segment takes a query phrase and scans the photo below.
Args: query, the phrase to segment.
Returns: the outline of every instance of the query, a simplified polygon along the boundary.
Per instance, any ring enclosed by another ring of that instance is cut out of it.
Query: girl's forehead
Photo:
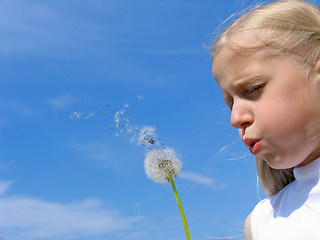
[[[220,50],[216,56],[213,62],[212,67],[213,76],[214,76],[216,80],[232,77],[237,75],[241,75],[242,71],[246,69],[247,65],[253,60],[259,62],[261,57],[260,57],[258,52],[254,53],[245,53],[232,49],[227,45],[224,45]]]
[[[227,45],[225,45],[220,49],[215,58],[212,65],[212,72],[215,79],[221,88],[226,88],[238,81],[246,79],[261,78],[265,78],[273,74],[276,70],[284,73],[294,71],[300,74],[304,79],[308,79],[308,67],[297,62],[293,55],[290,54],[286,55],[282,54],[278,55],[270,55],[269,50],[247,51],[239,51],[239,49],[234,49]]]
[[[215,79],[219,85],[221,89],[225,88],[230,83],[232,79],[236,79],[242,73],[240,72],[244,70],[245,66],[239,66],[239,63],[241,63],[241,55],[237,54],[237,53],[226,46],[223,46],[218,53],[215,58],[212,65],[212,72]]]
[[[222,34],[213,45],[213,49],[212,53],[214,58],[218,55],[222,48],[226,47],[235,51],[241,54],[251,54],[252,52],[261,51],[265,50],[268,47],[270,40],[278,36],[279,32],[274,30],[268,29],[259,29],[253,28],[255,29],[241,29],[234,31],[227,31]]]

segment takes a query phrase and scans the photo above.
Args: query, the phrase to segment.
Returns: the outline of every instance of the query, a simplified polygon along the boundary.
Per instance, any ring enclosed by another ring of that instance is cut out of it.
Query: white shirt
[[[320,159],[317,159],[305,166],[293,169],[296,180],[287,185],[287,186],[274,196],[270,197],[259,202],[252,212],[251,221],[252,236],[254,240],[320,240]]]

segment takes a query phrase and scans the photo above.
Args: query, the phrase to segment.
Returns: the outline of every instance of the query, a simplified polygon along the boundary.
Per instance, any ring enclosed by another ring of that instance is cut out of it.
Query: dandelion
[[[170,180],[170,176],[177,177],[182,167],[182,163],[181,162],[177,157],[175,151],[171,148],[165,148],[167,149],[158,150],[154,150],[150,152],[147,153],[144,164],[145,171],[148,177],[154,181],[158,183],[166,183]]]
[[[177,177],[182,167],[182,163],[178,158],[173,148],[167,148],[165,149],[158,149],[148,152],[145,159],[144,166],[146,174],[150,178],[154,181],[160,183],[165,183],[170,181],[173,189],[180,213],[184,227],[185,232],[187,240],[191,240],[191,236],[185,215],[178,193],[173,180],[173,177]]]

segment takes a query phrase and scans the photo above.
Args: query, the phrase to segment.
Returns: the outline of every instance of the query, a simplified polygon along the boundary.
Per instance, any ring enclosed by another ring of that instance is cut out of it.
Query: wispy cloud
[[[0,51],[7,53],[18,51],[25,51],[31,53],[43,51],[70,57],[74,55],[78,56],[79,50],[83,55],[84,52],[90,57],[94,49],[89,46],[99,43],[101,48],[93,53],[96,59],[97,54],[101,52],[103,56],[119,49],[119,41],[122,49],[126,51],[145,51],[151,54],[171,55],[182,54],[197,54],[202,53],[201,49],[179,48],[166,49],[159,50],[158,44],[152,40],[141,40],[141,34],[135,30],[142,26],[150,33],[155,26],[163,24],[158,18],[154,18],[151,12],[143,12],[147,17],[150,13],[149,22],[145,22],[143,18],[135,17],[130,19],[130,21],[124,21],[129,14],[137,15],[139,16],[145,7],[143,3],[134,3],[130,1],[109,1],[107,8],[99,8],[93,5],[88,5],[81,3],[66,5],[72,7],[67,10],[60,7],[65,5],[35,1],[2,0],[0,3],[0,14],[2,17],[0,23],[0,29],[3,35],[1,39]],[[151,10],[157,9],[162,11],[167,10],[167,4],[159,2],[154,4],[154,6],[149,6]],[[93,15],[102,14],[109,17],[97,22]],[[171,4],[172,13],[181,8],[183,6]],[[185,3],[184,8],[197,7],[197,4]],[[159,31],[168,31],[169,25],[166,28],[158,29],[155,34],[159,34]],[[84,15],[80,15],[77,13],[86,10],[88,14]],[[175,14],[171,14],[171,18],[175,18]],[[134,42],[134,47],[129,46]]]
[[[110,147],[107,143],[98,141],[80,142],[76,142],[74,141],[69,143],[69,146],[74,149],[83,153],[87,157],[90,159],[96,160],[100,160],[108,162],[112,161],[111,160],[110,151],[108,150]]]
[[[0,50],[4,53],[9,53],[23,50],[27,50],[34,47],[36,43],[41,43],[41,41],[34,39],[44,38],[46,31],[45,25],[52,22],[53,18],[55,15],[54,11],[42,4],[37,4],[29,2],[17,1],[11,1],[5,0],[0,2],[0,14],[2,17],[0,23],[0,28],[3,34],[3,38],[1,38],[1,43]],[[51,35],[47,35],[47,39]],[[42,24],[35,24],[40,23]]]
[[[0,195],[4,194],[9,188],[10,186],[14,181],[0,181]]]
[[[192,172],[182,172],[179,174],[179,178],[187,180],[190,180],[197,183],[205,185],[212,187],[216,186],[215,185],[215,180],[213,178],[207,177],[201,174]]]
[[[58,96],[54,98],[52,98],[47,100],[47,104],[48,104],[54,107],[55,109],[60,110],[70,106],[73,104],[74,104],[74,97],[70,94],[65,94],[63,95]]]
[[[0,197],[0,231],[4,238],[15,240],[22,239],[26,240],[33,239],[90,239],[96,236],[109,236],[113,234],[124,233],[128,231],[134,230],[134,225],[142,221],[144,217],[125,217],[120,211],[114,210],[106,209],[98,199],[89,199],[78,202],[66,204],[51,202],[34,198],[12,197]],[[11,181],[0,183],[0,191],[4,191],[10,186]]]
[[[34,114],[35,113],[34,109],[31,108],[25,105],[18,101],[14,100],[10,100],[4,101],[6,100],[0,100],[0,109],[4,109],[5,110],[16,113],[23,116],[30,116]]]
[[[132,174],[132,169],[129,167],[137,167],[137,163],[135,160],[139,157],[144,157],[140,154],[136,155],[133,151],[137,150],[138,153],[141,153],[134,144],[127,143],[127,149],[135,149],[136,150],[129,150],[125,151],[123,150],[124,148],[117,144],[116,137],[114,142],[106,140],[86,141],[72,141],[68,143],[68,147],[73,151],[74,155],[79,156],[78,157],[87,161],[93,161],[100,166],[109,170],[112,170],[115,174],[115,172],[123,174],[125,173]]]
[[[163,45],[162,36],[171,35],[171,31],[176,31],[176,26],[172,25],[163,26],[162,17],[154,17],[152,12],[156,9],[164,12],[168,9],[165,3],[153,3],[150,7],[151,11],[147,11],[145,4],[131,1],[108,1],[105,8],[98,4],[94,5],[82,2],[76,2],[54,1],[50,2],[6,0],[1,0],[0,5],[0,29],[1,33],[0,44],[0,52],[7,57],[25,57],[29,60],[36,58],[53,59],[61,59],[59,63],[67,61],[70,68],[72,62],[74,71],[82,71],[84,64],[86,69],[92,68],[97,73],[103,74],[108,81],[119,81],[131,84],[133,80],[137,83],[155,87],[165,86],[183,78],[178,74],[167,74],[162,71],[157,72],[146,67],[144,62],[139,60],[132,63],[132,59],[123,56],[141,56],[145,54],[151,59],[167,55],[171,56],[203,54],[202,48],[197,48],[185,46],[176,46],[168,47]],[[170,3],[172,9],[181,10],[182,5]],[[176,18],[175,10],[171,10],[171,22],[175,22]],[[183,8],[197,7],[196,4],[185,3]],[[89,82],[102,81],[98,78],[92,78]],[[78,14],[85,11],[87,14]],[[127,70],[122,70],[125,65]],[[71,79],[67,81],[76,81]],[[135,30],[142,29],[142,31]]]
[[[0,29],[2,32],[2,37],[0,41],[0,51],[7,54],[18,52],[25,52],[33,55],[45,53],[47,54],[65,57],[75,58],[79,53],[83,54],[83,51],[90,55],[93,49],[92,48],[88,51],[84,50],[95,43],[99,41],[117,43],[118,36],[110,36],[110,33],[119,32],[119,27],[112,22],[102,25],[86,14],[79,16],[78,12],[88,7],[85,4],[77,3],[67,10],[65,6],[72,6],[72,4],[46,3],[35,1],[30,1],[4,0],[0,2],[0,13],[1,17],[0,24]],[[113,9],[117,10],[124,5],[115,1],[111,4],[108,4],[108,8],[104,9],[107,14],[114,14]],[[93,15],[102,8],[96,9],[92,5],[90,9]],[[101,33],[107,33],[109,38],[102,38]]]

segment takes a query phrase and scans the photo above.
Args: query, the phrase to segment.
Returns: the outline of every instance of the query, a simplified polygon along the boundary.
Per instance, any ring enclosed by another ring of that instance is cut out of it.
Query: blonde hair
[[[267,195],[270,196],[274,195],[295,179],[293,172],[293,168],[287,169],[274,169],[268,166],[266,162],[263,159],[256,157],[256,164],[258,176],[259,181],[262,188]]]
[[[297,0],[281,0],[253,8],[252,10],[241,16],[225,29],[213,45],[211,55],[213,60],[222,47],[226,45],[236,51],[246,51],[249,53],[263,50],[266,55],[271,56],[290,56],[308,72],[316,62],[320,53],[320,9],[309,2]],[[282,189],[289,183],[294,180],[293,169],[273,169],[266,164],[264,160],[256,158],[258,178],[263,189],[267,195],[272,196]],[[239,41],[239,36],[246,41]],[[250,39],[247,36],[255,37]]]

